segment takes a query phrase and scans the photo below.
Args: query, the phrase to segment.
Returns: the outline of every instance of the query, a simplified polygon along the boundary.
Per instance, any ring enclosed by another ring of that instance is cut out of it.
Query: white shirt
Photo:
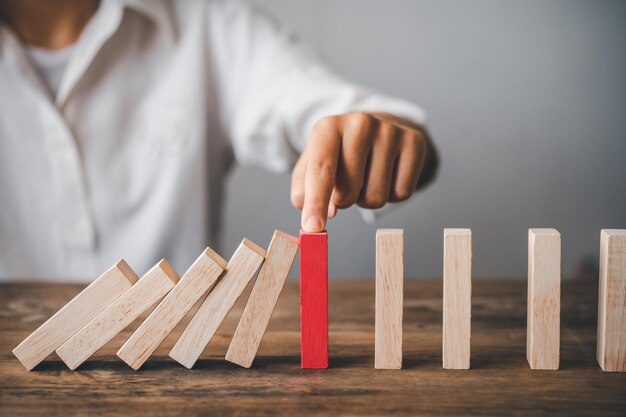
[[[14,34],[5,26],[0,26],[0,279],[32,278],[83,281],[94,278],[122,257],[141,275],[159,259],[166,256],[181,274],[207,245],[215,247],[219,231],[222,182],[234,156],[239,163],[259,166],[278,173],[289,170],[305,143],[312,125],[323,116],[355,110],[386,111],[424,123],[423,110],[405,101],[384,97],[338,76],[268,17],[239,1],[102,0],[98,10],[77,41],[56,95],[51,94]]]

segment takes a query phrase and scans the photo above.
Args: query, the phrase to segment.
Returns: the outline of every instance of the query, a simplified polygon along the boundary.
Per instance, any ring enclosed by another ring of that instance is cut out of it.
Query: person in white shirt
[[[0,252],[0,279],[32,278],[77,281],[93,278],[122,256],[141,274],[163,256],[185,269],[205,246],[216,244],[219,231],[223,179],[232,161],[285,173],[293,166],[291,200],[302,211],[302,229],[320,232],[339,209],[356,204],[366,208],[381,208],[385,203],[405,200],[433,179],[439,158],[424,126],[425,116],[421,108],[405,101],[385,96],[340,77],[263,13],[240,1],[92,0],[4,0],[0,2]]]

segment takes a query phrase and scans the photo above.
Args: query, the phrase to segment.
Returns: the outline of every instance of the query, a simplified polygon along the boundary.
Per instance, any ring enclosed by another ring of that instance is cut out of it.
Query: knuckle
[[[379,133],[378,138],[384,146],[393,149],[399,149],[400,145],[399,135],[400,129],[396,125],[389,123],[382,123],[379,129]]]
[[[350,127],[356,130],[361,131],[367,131],[371,129],[374,122],[373,118],[370,114],[363,112],[354,112],[347,115],[347,119]]]
[[[376,209],[381,208],[387,203],[387,198],[381,194],[374,194],[370,195],[366,195],[362,202],[361,201],[360,206],[365,208],[372,209]]]
[[[404,136],[406,143],[413,147],[417,150],[422,150],[425,146],[425,141],[426,141],[425,137],[422,133],[417,130],[408,129]]]
[[[404,135],[400,152],[404,154],[405,153],[412,158],[410,160],[419,161],[424,154],[426,150],[426,146],[425,139],[421,133],[414,131],[409,131]]]
[[[381,136],[387,139],[394,137],[398,130],[397,126],[391,123],[382,123],[380,126],[380,132]]]
[[[318,203],[312,203],[306,206],[305,212],[310,216],[326,217],[324,216],[326,216],[328,212],[327,213],[328,208]]]
[[[338,189],[335,193],[334,201],[337,206],[342,208],[346,208],[356,203],[358,198],[358,192],[350,190],[342,189]]]
[[[318,178],[326,180],[331,179],[329,180],[334,180],[336,174],[334,165],[328,161],[322,160],[311,163],[310,171],[312,175]]]
[[[314,125],[313,130],[317,132],[328,132],[328,131],[336,128],[337,124],[337,117],[335,116],[325,116],[317,121]]]

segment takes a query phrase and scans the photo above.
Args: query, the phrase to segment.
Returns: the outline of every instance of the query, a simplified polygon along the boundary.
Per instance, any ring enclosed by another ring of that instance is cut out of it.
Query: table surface
[[[526,281],[474,281],[472,304],[472,357],[470,370],[442,370],[441,361],[442,285],[440,281],[408,281],[405,286],[404,317],[404,370],[378,370],[374,370],[374,282],[370,281],[331,281],[329,290],[330,344],[330,370],[301,370],[299,363],[299,303],[297,282],[287,282],[252,369],[244,369],[227,362],[223,358],[245,302],[245,296],[239,300],[193,370],[187,370],[167,357],[184,320],[140,371],[133,371],[114,355],[137,323],[118,336],[75,372],[70,372],[55,355],[28,373],[10,351],[41,323],[79,292],[81,286],[52,284],[0,284],[0,416],[62,416],[75,415],[124,416],[144,415],[161,416],[261,415],[266,416],[338,415],[517,416],[626,416],[626,373],[604,373],[598,366],[595,357],[597,302],[597,284],[565,282],[562,289],[561,334],[561,371],[531,371],[525,359],[526,327]]]

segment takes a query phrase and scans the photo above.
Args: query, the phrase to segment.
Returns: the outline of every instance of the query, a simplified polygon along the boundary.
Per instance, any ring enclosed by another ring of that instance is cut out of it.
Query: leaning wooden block
[[[603,371],[626,372],[626,230],[612,229],[603,229],[601,233],[599,283],[598,318],[597,353],[597,360]]]
[[[560,233],[554,229],[529,229],[528,238],[528,267],[527,358],[531,369],[552,370],[557,370],[559,366],[560,332],[560,293],[561,271],[561,240]]]
[[[74,370],[138,317],[167,294],[174,286],[179,278],[175,271],[167,261],[163,259],[149,271],[131,288],[122,295],[55,351],[70,369]]]
[[[301,368],[320,369],[328,368],[328,265],[327,232],[309,233],[301,231],[300,238],[301,249],[300,253],[301,269],[300,278],[301,340]]]
[[[378,229],[376,235],[376,283],[375,306],[375,369],[402,369],[402,342],[404,258],[404,233],[402,229]]]
[[[469,369],[470,364],[471,312],[471,271],[472,249],[472,235],[470,229],[444,229],[443,321],[443,349],[442,356],[444,369]]]
[[[27,370],[31,370],[119,297],[137,281],[137,276],[124,260],[120,260],[81,292],[17,346],[12,352]]]
[[[286,279],[299,247],[298,239],[276,229],[268,248],[266,258],[260,271],[227,352],[225,359],[246,368],[250,368],[255,357]]]
[[[245,238],[228,263],[226,272],[206,297],[190,322],[170,352],[169,356],[187,368],[191,369],[200,356],[220,325],[258,269],[265,257],[265,251],[253,242]]]
[[[197,301],[212,288],[226,267],[226,261],[210,248],[206,248],[173,288],[119,350],[117,354],[120,358],[135,370],[139,369],[176,326],[186,315]]]

